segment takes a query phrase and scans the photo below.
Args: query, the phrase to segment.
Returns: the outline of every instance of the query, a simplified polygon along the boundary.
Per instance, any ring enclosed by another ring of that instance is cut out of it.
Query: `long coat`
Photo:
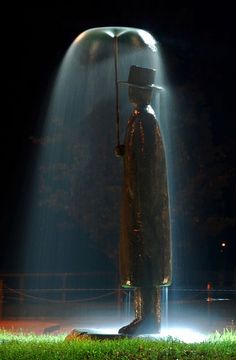
[[[124,174],[122,196],[121,223],[120,256],[120,266],[121,284],[124,286],[141,286],[150,287],[164,285],[169,285],[171,281],[171,254],[168,198],[167,175],[165,155],[164,147],[159,125],[152,107],[149,105],[139,108],[135,108],[129,119],[124,144]]]

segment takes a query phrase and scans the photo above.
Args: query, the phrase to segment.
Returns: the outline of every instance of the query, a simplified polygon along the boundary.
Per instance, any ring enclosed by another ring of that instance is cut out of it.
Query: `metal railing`
[[[105,314],[108,316],[122,318],[127,320],[133,317],[134,313],[133,309],[134,289],[122,289],[119,284],[115,273],[94,273],[4,273],[0,274],[0,319],[27,317],[67,317],[76,315],[80,317],[93,317],[95,313]],[[201,317],[210,324],[216,318],[219,320],[224,318],[227,322],[236,323],[236,288],[230,288],[226,289],[218,288],[214,288],[211,283],[207,283],[204,288],[194,288],[178,287],[163,288],[163,315],[164,320],[167,324],[169,318],[175,321],[179,319],[182,321],[191,319],[193,323]],[[114,286],[93,286],[98,284],[103,285],[106,279],[109,279],[109,284]],[[167,294],[164,293],[164,289],[167,289]]]

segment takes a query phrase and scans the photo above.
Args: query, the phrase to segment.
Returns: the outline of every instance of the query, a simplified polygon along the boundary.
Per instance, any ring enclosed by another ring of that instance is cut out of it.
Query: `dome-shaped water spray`
[[[40,173],[35,194],[35,204],[41,204],[34,207],[31,226],[37,239],[35,247],[31,238],[30,256],[36,267],[43,255],[46,270],[51,265],[52,253],[59,269],[61,262],[65,268],[69,265],[80,270],[84,265],[96,267],[96,255],[103,254],[107,259],[112,258],[114,263],[120,258],[119,251],[121,194],[123,171],[123,164],[114,155],[114,149],[124,141],[128,119],[131,109],[127,86],[121,85],[119,81],[127,81],[132,66],[148,69],[156,69],[155,85],[163,87],[157,41],[149,32],[141,29],[121,27],[101,27],[87,30],[78,36],[67,51],[59,69],[52,94],[43,136],[43,144],[38,167]],[[146,115],[135,122],[140,126],[136,136],[141,136],[140,141],[146,143],[140,147],[144,157],[140,164],[149,164],[146,175],[145,192],[141,191],[139,195],[146,196],[146,208],[150,207],[152,211],[148,213],[148,229],[157,228],[148,239],[155,244],[146,255],[151,259],[144,267],[150,266],[141,283],[138,280],[142,271],[141,262],[138,267],[133,249],[146,252],[147,245],[139,247],[131,239],[125,261],[123,255],[120,264],[129,264],[131,272],[121,285],[137,287],[143,286],[158,287],[171,283],[171,249],[168,222],[168,208],[167,183],[163,184],[166,175],[164,146],[166,138],[162,139],[160,122],[155,119],[155,113],[160,119],[160,92],[156,91],[146,105],[154,109],[148,112],[147,119],[151,116],[154,122],[151,128],[146,127]],[[156,186],[160,207],[158,211],[151,203]],[[132,175],[139,179],[139,169],[133,171],[129,181],[133,181]],[[161,153],[152,157],[160,147],[157,143],[162,140]],[[92,249],[90,259],[86,260],[90,251],[83,251],[87,246]],[[150,131],[155,133],[154,142],[150,141]],[[144,223],[136,223],[140,230]],[[159,304],[159,297],[151,306]],[[137,237],[138,243],[146,239]],[[140,302],[136,307],[136,313],[140,307]],[[131,221],[132,231],[136,231]],[[128,156],[135,154],[131,150]],[[55,236],[58,242],[55,246]]]

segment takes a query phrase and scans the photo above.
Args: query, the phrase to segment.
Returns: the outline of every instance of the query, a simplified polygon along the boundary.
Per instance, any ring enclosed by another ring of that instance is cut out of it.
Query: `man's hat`
[[[155,69],[146,68],[137,66],[133,64],[130,68],[129,74],[128,81],[119,81],[119,83],[122,83],[127,84],[130,86],[137,87],[143,89],[150,89],[161,90],[162,88],[155,85],[154,82],[156,71]]]

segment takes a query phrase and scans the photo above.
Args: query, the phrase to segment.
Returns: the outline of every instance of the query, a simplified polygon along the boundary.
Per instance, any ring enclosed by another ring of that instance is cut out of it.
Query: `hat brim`
[[[144,89],[150,90],[152,89],[157,90],[161,90],[164,88],[155,85],[153,84],[144,86],[132,83],[130,83],[127,81],[118,81],[118,83],[122,84],[126,84],[130,86],[139,88]]]

